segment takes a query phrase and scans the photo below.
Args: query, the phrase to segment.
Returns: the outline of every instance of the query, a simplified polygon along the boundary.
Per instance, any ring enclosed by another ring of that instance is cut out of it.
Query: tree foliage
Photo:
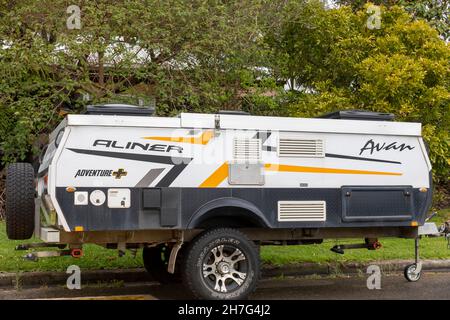
[[[2,0],[0,4],[0,68],[3,76],[0,80],[0,133],[2,137],[3,160],[7,162],[16,159],[23,159],[29,151],[29,147],[40,133],[47,132],[60,118],[59,114],[66,109],[80,110],[87,102],[136,102],[136,98],[156,99],[159,113],[163,115],[173,115],[182,110],[210,112],[222,108],[238,108],[242,73],[259,73],[252,67],[258,64],[258,17],[261,13],[262,1],[178,0],[159,0],[83,1],[77,3],[81,10],[81,29],[69,30],[65,24],[69,16],[66,11],[72,1],[27,0],[14,2]],[[88,95],[90,101],[80,99]]]
[[[401,2],[405,9],[395,5],[396,1],[381,1],[381,29],[367,29],[369,14],[364,0],[326,9],[319,0],[250,0],[246,1],[196,0],[144,0],[94,1],[38,0],[0,1],[0,143],[4,163],[24,159],[38,149],[46,134],[60,121],[66,110],[81,111],[87,103],[155,101],[159,115],[174,115],[181,111],[210,112],[220,109],[243,109],[258,114],[308,117],[340,109],[363,109],[396,113],[398,120],[422,122],[424,135],[430,146],[436,180],[447,181],[449,174],[450,60],[449,45],[442,39],[448,36],[448,14],[443,6],[447,2],[430,0]],[[67,29],[67,6],[77,4],[81,10],[81,29]]]
[[[373,0],[369,1],[365,0],[337,0],[336,3],[346,5],[351,7],[356,11],[362,10],[367,3],[371,3],[377,5],[383,5],[387,7],[394,6],[394,5],[401,6],[409,13],[411,14],[414,19],[424,19],[439,32],[442,38],[446,40],[450,40],[450,0],[413,0],[415,1],[407,0]]]
[[[361,109],[395,113],[398,120],[423,123],[423,135],[429,143],[437,180],[447,180],[449,175],[450,88],[450,48],[439,36],[438,32],[423,20],[416,20],[400,7],[381,8],[381,29],[369,29],[366,24],[369,15],[365,9],[353,13],[348,6],[328,10],[319,1],[303,2],[293,1],[285,10],[281,27],[268,35],[267,40],[273,49],[274,59],[277,63],[277,76],[296,83],[295,96],[288,105],[291,115],[304,116],[311,116],[340,109]]]

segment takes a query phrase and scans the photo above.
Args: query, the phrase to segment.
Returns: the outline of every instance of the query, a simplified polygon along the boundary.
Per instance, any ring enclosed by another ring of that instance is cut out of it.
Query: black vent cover
[[[218,114],[229,115],[249,115],[251,114],[245,111],[237,110],[220,110],[216,113]]]
[[[86,110],[85,114],[96,115],[107,115],[140,116],[152,116],[155,112],[155,107],[141,107],[133,105],[121,104],[105,104],[103,105],[91,105],[87,106],[87,110]]]
[[[344,111],[339,111],[326,114],[320,116],[317,118],[336,119],[359,120],[385,121],[393,121],[395,117],[393,113],[381,113],[362,110],[342,110]]]

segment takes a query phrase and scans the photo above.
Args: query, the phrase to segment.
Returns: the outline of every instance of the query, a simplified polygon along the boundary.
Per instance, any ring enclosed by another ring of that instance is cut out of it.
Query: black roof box
[[[86,114],[95,115],[112,115],[133,116],[152,116],[155,112],[155,107],[142,107],[133,105],[123,104],[105,104],[103,105],[91,105],[87,106]]]
[[[326,114],[320,116],[317,118],[334,119],[359,120],[385,121],[393,121],[395,116],[391,113],[381,113],[369,111],[361,110],[342,110],[344,111],[339,111]]]
[[[218,114],[229,115],[249,115],[251,114],[245,111],[237,110],[220,110],[216,113]]]

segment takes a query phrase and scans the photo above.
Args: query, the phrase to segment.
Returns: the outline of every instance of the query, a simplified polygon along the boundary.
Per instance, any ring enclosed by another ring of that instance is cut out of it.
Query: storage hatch
[[[413,188],[409,186],[397,186],[385,187],[381,186],[377,187],[350,186],[342,188],[342,217],[344,222],[392,221],[407,221],[412,220],[414,211],[413,198]]]

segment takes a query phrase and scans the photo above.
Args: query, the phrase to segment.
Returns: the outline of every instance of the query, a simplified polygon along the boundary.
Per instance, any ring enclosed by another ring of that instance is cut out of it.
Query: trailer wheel
[[[186,250],[184,264],[182,271],[183,282],[196,299],[216,299],[220,300],[229,299],[241,299],[245,298],[255,290],[260,272],[260,261],[257,246],[238,230],[225,228],[220,228],[207,231],[201,234],[191,242]]]
[[[410,282],[415,282],[419,280],[421,276],[421,272],[416,272],[417,265],[415,264],[411,264],[407,266],[406,266],[404,270],[404,275],[406,279]]]
[[[31,164],[27,163],[14,163],[8,166],[6,181],[6,208],[5,212],[6,218],[6,230],[8,238],[14,240],[23,240],[31,238],[33,234],[35,225],[35,198],[34,175],[34,170]]]
[[[180,268],[176,266],[174,275],[167,271],[171,250],[170,246],[163,245],[159,245],[154,247],[147,247],[143,249],[143,257],[144,267],[153,279],[163,284],[175,283],[181,281]],[[181,249],[178,254],[177,261],[181,261]]]

